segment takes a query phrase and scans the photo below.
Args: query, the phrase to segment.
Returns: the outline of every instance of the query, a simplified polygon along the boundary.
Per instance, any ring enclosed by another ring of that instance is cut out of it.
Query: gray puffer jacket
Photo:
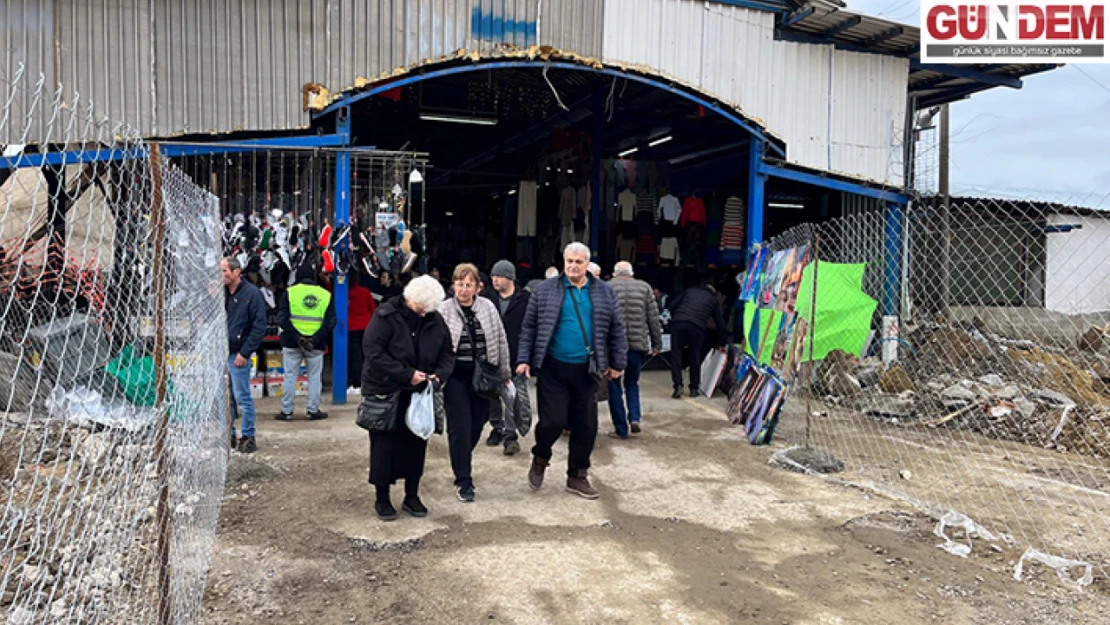
[[[565,277],[546,279],[537,287],[530,300],[526,313],[520,340],[517,364],[529,364],[533,369],[541,369],[548,352],[566,297]],[[591,344],[600,370],[613,369],[621,372],[626,368],[628,345],[617,296],[607,284],[589,276],[588,288],[592,304],[593,334]]]
[[[646,353],[654,349],[662,349],[662,329],[657,305],[651,288],[646,282],[630,277],[615,277],[607,283],[615,293],[619,301],[628,341],[628,350]]]

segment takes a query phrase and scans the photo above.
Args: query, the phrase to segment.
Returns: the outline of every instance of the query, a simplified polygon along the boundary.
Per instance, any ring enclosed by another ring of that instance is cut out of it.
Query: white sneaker
[[[347,394],[348,396],[361,394],[361,393],[360,389],[353,387],[348,387],[347,390]]]

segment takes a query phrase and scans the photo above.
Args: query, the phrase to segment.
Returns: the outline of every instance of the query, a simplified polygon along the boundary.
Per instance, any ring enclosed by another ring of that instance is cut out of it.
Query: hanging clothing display
[[[700,198],[694,197],[689,197],[683,202],[680,223],[683,227],[690,223],[698,223],[704,225],[706,222],[706,212],[704,203]]]
[[[559,211],[560,235],[561,247],[564,247],[574,241],[574,221],[576,216],[577,202],[577,195],[573,187],[567,186],[562,189],[560,196]]]
[[[623,234],[618,234],[616,241],[618,260],[622,260],[631,262],[635,262],[636,250],[636,243],[635,238],[625,238]]]
[[[538,193],[536,180],[523,180],[519,183],[517,206],[517,237],[537,237],[537,213]]]
[[[630,222],[634,220],[636,209],[636,202],[637,198],[635,193],[628,189],[625,189],[618,194],[617,202],[620,208],[619,213],[619,220],[623,222]]]
[[[743,251],[745,247],[745,208],[744,201],[738,197],[733,196],[726,199],[720,243],[721,249]]]
[[[677,267],[680,263],[680,255],[678,239],[674,237],[667,237],[662,239],[659,249],[659,256],[661,260],[666,260],[671,261]]]
[[[661,215],[661,219],[669,222],[675,224],[679,223],[680,217],[682,213],[682,206],[676,196],[667,193],[660,201],[659,208]]]

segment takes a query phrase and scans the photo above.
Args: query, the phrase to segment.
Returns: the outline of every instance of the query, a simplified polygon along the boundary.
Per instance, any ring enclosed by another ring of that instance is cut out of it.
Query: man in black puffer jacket
[[[682,398],[684,360],[683,356],[685,347],[689,349],[690,386],[689,393],[692,398],[699,395],[701,362],[704,357],[703,348],[706,336],[707,322],[712,317],[721,344],[725,339],[725,325],[715,289],[710,280],[705,280],[702,285],[690,288],[673,300],[669,307],[671,314],[670,334],[672,338],[671,353],[672,382],[674,387],[673,398]]]

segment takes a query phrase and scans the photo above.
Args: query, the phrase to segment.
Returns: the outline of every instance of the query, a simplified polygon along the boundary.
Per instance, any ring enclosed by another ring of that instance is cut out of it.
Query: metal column
[[[337,271],[333,285],[333,304],[335,312],[336,324],[333,335],[332,363],[333,405],[344,405],[347,400],[348,375],[347,366],[348,344],[348,290],[347,275]],[[335,195],[335,228],[350,221],[351,155],[350,150],[340,150],[336,156]],[[349,138],[351,124],[349,107],[343,107],[336,112],[336,132]],[[355,345],[356,350],[362,348]],[[352,374],[359,375],[360,371]]]
[[[762,170],[762,161],[766,142],[754,135],[750,143],[749,166],[749,183],[747,203],[746,254],[750,252],[753,246],[763,241],[764,213],[764,190],[767,177]]]
[[[602,150],[604,119],[604,90],[595,90],[592,99],[592,134],[591,138],[592,152],[591,176],[590,238],[589,245],[593,256],[598,257],[600,253],[599,246],[600,237],[599,232],[602,196],[601,169]],[[596,262],[600,263],[600,258],[596,258]]]
[[[896,339],[899,335],[899,322],[901,310],[904,218],[905,214],[904,205],[898,202],[888,201],[885,205],[884,234],[883,238],[884,244],[883,281],[882,298],[883,314],[881,331],[883,339]],[[897,341],[883,340],[883,360],[888,363],[897,359]]]

